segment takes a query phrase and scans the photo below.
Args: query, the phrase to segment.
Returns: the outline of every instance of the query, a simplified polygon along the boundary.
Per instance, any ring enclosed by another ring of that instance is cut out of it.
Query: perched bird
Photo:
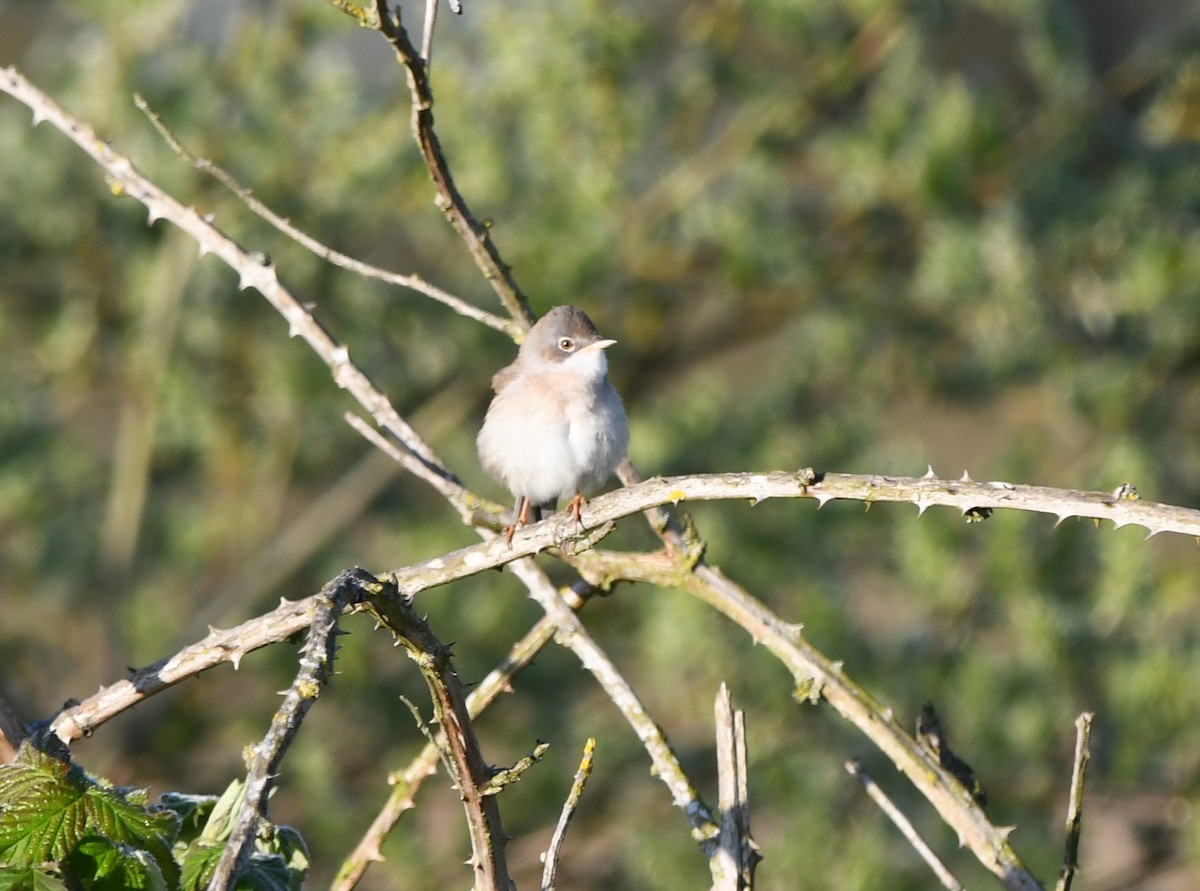
[[[607,378],[606,349],[616,341],[602,338],[587,315],[576,307],[560,306],[547,312],[528,333],[515,361],[492,377],[494,395],[476,442],[482,466],[516,496],[516,522],[504,531],[510,541],[516,526],[540,519],[544,510],[552,510],[559,499],[573,495],[570,508],[578,519],[583,500],[582,491],[604,483],[626,455],[629,433],[621,399]]]

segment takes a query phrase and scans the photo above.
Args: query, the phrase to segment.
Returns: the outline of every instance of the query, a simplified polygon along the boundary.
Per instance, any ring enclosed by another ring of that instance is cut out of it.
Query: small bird
[[[607,377],[606,349],[617,341],[602,338],[587,314],[572,306],[558,306],[549,311],[530,329],[515,361],[493,376],[494,395],[476,442],[482,466],[515,496],[516,523],[504,530],[510,541],[516,526],[541,519],[543,511],[552,510],[560,498],[573,496],[569,508],[578,520],[583,500],[582,491],[606,481],[626,455],[629,433],[622,401]]]

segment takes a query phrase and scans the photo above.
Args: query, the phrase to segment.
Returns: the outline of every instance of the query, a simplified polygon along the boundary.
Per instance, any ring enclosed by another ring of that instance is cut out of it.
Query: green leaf
[[[148,853],[100,836],[91,836],[84,839],[63,862],[63,867],[91,891],[168,891],[167,883],[157,861]]]
[[[10,865],[29,867],[66,858],[88,836],[101,836],[114,843],[122,843],[137,851],[144,851],[158,863],[153,869],[147,865],[145,872],[157,871],[172,888],[178,883],[178,869],[168,843],[177,831],[177,816],[167,809],[151,813],[137,803],[138,793],[100,785],[67,759],[43,752],[25,743],[12,763],[0,768],[0,854]],[[118,864],[97,867],[118,870]]]
[[[200,834],[218,802],[218,797],[210,795],[195,795],[176,792],[164,792],[160,798],[159,807],[173,812],[179,821],[179,830],[177,841],[191,842]]]
[[[181,891],[203,891],[208,885],[225,846],[211,844],[201,841],[189,845],[181,857],[182,868]]]
[[[57,875],[43,868],[0,867],[0,891],[67,891],[67,887]]]

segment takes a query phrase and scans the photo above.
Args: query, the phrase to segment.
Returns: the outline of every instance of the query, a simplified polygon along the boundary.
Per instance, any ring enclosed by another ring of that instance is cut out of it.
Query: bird
[[[483,468],[515,496],[515,523],[503,531],[510,542],[517,526],[541,519],[544,513],[552,511],[560,498],[572,497],[569,508],[578,522],[583,501],[582,491],[603,484],[626,456],[629,438],[628,424],[621,398],[607,377],[606,350],[617,341],[603,338],[585,312],[573,306],[557,306],[546,313],[529,331],[514,362],[497,372],[492,379],[493,397],[475,443]]]

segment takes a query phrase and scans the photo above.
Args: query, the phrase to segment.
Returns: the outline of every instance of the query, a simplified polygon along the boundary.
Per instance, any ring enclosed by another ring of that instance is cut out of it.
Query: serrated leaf
[[[0,768],[0,854],[11,866],[28,867],[65,859],[85,837],[99,835],[115,843],[123,843],[135,850],[144,851],[158,863],[155,869],[170,887],[178,883],[178,869],[168,845],[177,828],[177,817],[169,809],[152,813],[125,798],[124,791],[97,783],[64,758],[54,757],[25,743],[12,763]]]
[[[0,867],[0,891],[68,891],[67,887],[57,875],[44,869],[37,868]]]

